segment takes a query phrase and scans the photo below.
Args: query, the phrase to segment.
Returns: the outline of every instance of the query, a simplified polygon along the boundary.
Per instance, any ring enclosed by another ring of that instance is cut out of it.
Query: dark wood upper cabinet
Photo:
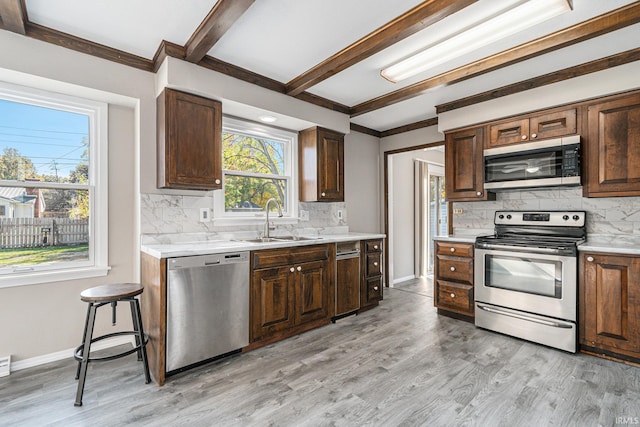
[[[221,102],[166,88],[157,99],[157,185],[160,188],[204,190],[222,189],[222,111]]]
[[[489,137],[485,144],[485,148],[489,148],[533,141],[576,134],[577,128],[578,117],[576,108],[564,109],[566,110],[552,111],[521,118],[494,123],[489,125]]]
[[[333,202],[344,201],[344,134],[319,127],[304,130],[299,133],[299,193],[300,201],[306,202],[321,201]]]
[[[446,177],[445,181],[446,191],[446,197],[448,201],[466,201],[485,200],[495,197],[494,193],[485,192],[483,186],[484,177],[483,156],[483,149],[484,127],[477,127],[445,134],[445,151]]]
[[[640,196],[640,93],[600,101],[587,107],[588,136],[586,152],[587,156],[586,167],[587,171],[582,194],[586,197]]]

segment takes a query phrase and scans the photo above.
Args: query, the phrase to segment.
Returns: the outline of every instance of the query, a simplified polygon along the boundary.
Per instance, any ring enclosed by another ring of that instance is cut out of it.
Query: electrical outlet
[[[299,217],[300,221],[309,221],[309,211],[304,210],[300,210],[299,213]]]
[[[0,377],[8,376],[10,373],[10,368],[11,356],[3,356],[5,357],[0,357]]]
[[[463,214],[463,209],[457,208],[459,209],[453,209],[453,213],[456,214]]]
[[[210,220],[210,209],[208,208],[200,208],[200,214],[199,218],[200,222],[209,222]]]
[[[343,212],[342,210],[338,210],[337,213],[338,220],[339,219],[343,219]]]

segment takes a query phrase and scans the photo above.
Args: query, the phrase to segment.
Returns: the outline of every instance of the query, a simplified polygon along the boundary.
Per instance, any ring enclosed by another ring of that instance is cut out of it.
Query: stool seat
[[[75,406],[82,406],[82,400],[88,364],[94,362],[107,361],[126,356],[137,352],[138,360],[142,361],[146,384],[151,381],[147,358],[146,347],[149,339],[143,328],[140,306],[137,296],[143,293],[143,286],[138,283],[114,283],[90,288],[81,292],[80,296],[82,301],[88,303],[87,312],[82,340],[82,344],[75,349],[73,357],[78,361],[78,365],[75,378],[79,380],[76,395]],[[110,305],[112,309],[112,324],[116,325],[116,307],[119,302],[129,302],[133,327],[133,331],[121,331],[94,337],[93,334],[97,309],[106,305]],[[123,335],[133,335],[135,339],[135,345],[132,349],[108,356],[98,357],[91,357],[91,346],[94,342]]]
[[[80,296],[82,301],[87,302],[92,302],[115,301],[125,298],[135,297],[143,292],[143,285],[136,283],[114,283],[116,284],[111,284],[99,286],[87,289],[81,292]]]

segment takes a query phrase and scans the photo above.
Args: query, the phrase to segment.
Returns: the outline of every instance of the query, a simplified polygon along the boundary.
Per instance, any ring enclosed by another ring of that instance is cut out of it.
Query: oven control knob
[[[579,215],[574,215],[573,218],[574,221],[578,221],[580,219]]]
[[[502,214],[501,214],[497,217],[500,219],[504,219],[504,215]]]
[[[512,219],[512,215],[509,214],[505,217],[509,220]]]
[[[569,220],[569,216],[567,215],[563,215],[562,219],[565,221]]]

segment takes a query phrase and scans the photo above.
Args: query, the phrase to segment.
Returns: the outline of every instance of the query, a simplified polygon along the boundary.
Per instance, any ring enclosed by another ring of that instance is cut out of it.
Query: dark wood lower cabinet
[[[360,266],[359,257],[343,259],[336,261],[336,295],[335,293],[336,305],[335,314],[337,316],[357,310],[360,306]]]
[[[580,289],[579,296],[580,318],[580,345],[588,350],[630,359],[640,363],[640,256],[623,256],[616,254],[580,253]]]
[[[315,245],[296,248],[272,249],[252,252],[252,268],[250,309],[251,313],[250,323],[251,327],[250,341],[254,343],[260,341],[271,342],[329,322],[333,312],[333,271],[330,253],[330,245]]]
[[[363,242],[364,251],[362,253],[362,263],[363,267],[360,297],[360,310],[365,310],[377,306],[379,301],[383,299],[382,253],[383,243],[382,239],[367,240]]]
[[[436,241],[434,247],[435,251],[434,270],[434,304],[438,309],[438,313],[472,322],[474,321],[474,247],[472,243],[468,243]]]

